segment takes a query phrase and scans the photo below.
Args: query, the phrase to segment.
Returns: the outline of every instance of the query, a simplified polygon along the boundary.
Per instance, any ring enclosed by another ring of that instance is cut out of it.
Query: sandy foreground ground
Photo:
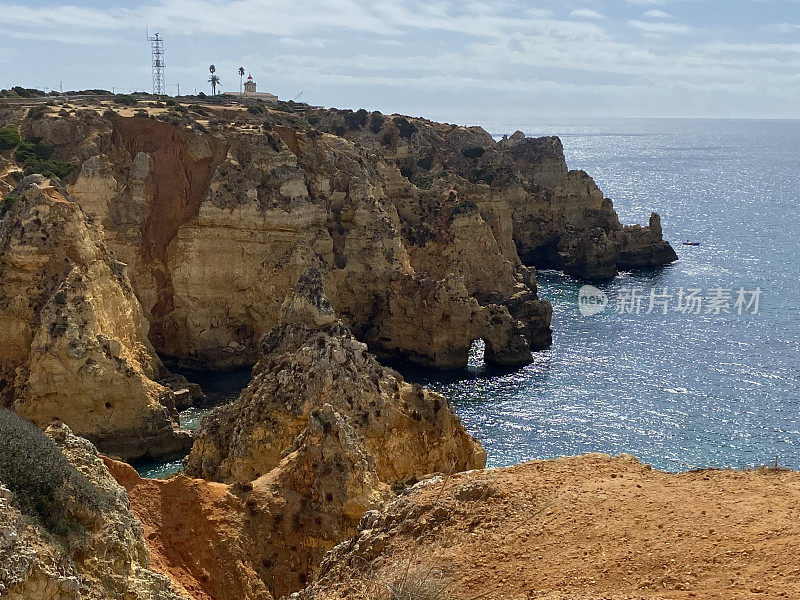
[[[551,461],[534,462],[494,471],[475,471],[435,480],[396,502],[333,561],[317,585],[316,598],[393,597],[386,590],[417,588],[419,598],[588,600],[613,599],[679,599],[800,598],[800,473],[767,469],[751,471],[701,471],[678,474],[658,472],[627,456],[590,455]]]

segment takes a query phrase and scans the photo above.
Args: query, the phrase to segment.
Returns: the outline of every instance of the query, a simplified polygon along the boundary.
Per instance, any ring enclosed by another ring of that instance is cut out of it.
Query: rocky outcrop
[[[375,462],[375,470],[381,481],[390,484],[412,480],[432,472],[447,472],[484,467],[486,458],[485,451],[465,431],[444,397],[404,381],[398,373],[379,364],[362,343],[356,340],[344,325],[338,322],[316,327],[295,323],[283,325],[273,330],[262,342],[263,356],[254,369],[251,383],[236,402],[217,409],[204,420],[196,434],[195,444],[185,463],[186,472],[190,475],[227,482],[249,482],[272,470],[282,459],[297,437],[306,427],[310,417],[329,405],[349,423]]]
[[[180,475],[167,481],[142,480],[127,464],[108,462],[112,472],[129,491],[134,512],[142,519],[157,566],[193,597],[205,600],[269,600],[302,589],[315,575],[322,556],[339,542],[353,535],[363,512],[379,507],[392,494],[375,473],[374,461],[349,423],[328,403],[309,416],[302,432],[288,447],[285,454],[269,472],[251,482],[230,486]]]
[[[310,268],[319,269],[334,311],[374,352],[444,368],[463,366],[472,341],[484,338],[495,350],[486,357],[501,364],[523,364],[530,361],[527,339],[535,349],[549,344],[549,304],[539,301],[534,291],[526,287],[527,303],[537,308],[512,314],[505,305],[515,291],[519,261],[502,253],[488,224],[476,214],[466,220],[455,214],[459,236],[450,241],[462,259],[455,270],[439,259],[439,268],[416,274],[405,245],[398,210],[400,203],[421,193],[379,156],[340,137],[278,125],[263,133],[243,126],[209,134],[184,130],[150,119],[116,117],[110,121],[106,153],[85,160],[71,190],[86,211],[103,221],[109,244],[129,266],[133,283],[151,326],[150,338],[157,350],[187,365],[220,368],[252,364],[258,359],[258,340],[278,323],[281,306],[302,275]],[[444,315],[434,331],[422,329],[411,320],[420,308],[399,306],[409,300],[396,294],[424,295],[432,284],[453,297],[441,298]],[[471,301],[474,262],[480,261],[483,287],[496,292],[491,301]],[[469,276],[466,287],[444,282],[447,277],[463,278]],[[472,321],[468,330],[455,331],[454,323]],[[427,256],[438,256],[442,246],[429,246]],[[471,246],[478,235],[485,240],[485,247]]]
[[[542,461],[491,471],[475,471],[423,481],[380,510],[366,513],[356,536],[336,547],[323,561],[318,578],[293,600],[381,599],[386,597],[409,598],[534,598],[572,600],[603,598],[631,598],[654,600],[669,598],[794,598],[800,594],[797,572],[800,526],[794,516],[800,496],[799,473],[766,468],[746,472],[704,470],[678,474],[658,472],[624,454],[614,458],[598,454]]]
[[[582,171],[568,171],[560,139],[554,137],[534,139],[519,137],[515,140],[510,139],[499,146],[514,160],[515,174],[499,183],[510,200],[515,227],[515,240],[520,257],[525,262],[541,268],[554,268],[583,279],[600,279],[614,277],[619,270],[662,266],[677,260],[677,256],[667,242],[663,241],[660,220],[647,227],[624,227],[620,224],[611,200],[606,198],[589,175]],[[491,155],[481,160],[488,162],[483,168],[489,170],[498,169]]]
[[[72,434],[68,427],[58,422],[48,427],[46,434],[10,411],[0,409],[0,437],[3,441],[3,451],[0,457],[0,596],[9,600],[179,600],[166,577],[151,570],[141,525],[130,511],[127,495],[111,476],[92,445],[87,441]]]
[[[478,127],[464,127],[396,116],[385,117],[379,113],[363,114],[360,121],[351,111],[329,111],[321,115],[318,127],[337,132],[370,148],[397,164],[404,176],[420,187],[435,190],[451,188],[458,190],[460,198],[474,204],[483,220],[491,224],[493,235],[508,258],[539,268],[557,269],[581,278],[600,279],[613,277],[619,270],[657,267],[678,260],[668,242],[663,241],[660,227],[622,227],[611,203],[586,172],[568,170],[560,140],[556,137],[528,138],[520,131],[497,143],[485,130]],[[443,232],[440,206],[427,200],[421,207],[427,218],[418,222],[411,218],[409,243],[424,248],[426,240],[419,241],[420,233]],[[481,235],[471,241],[481,243]]]
[[[73,202],[59,181],[31,175],[21,183],[16,203],[0,224],[0,396],[4,405],[42,426],[58,417],[80,435],[88,437],[108,453],[128,459],[179,454],[192,444],[189,434],[179,430],[172,391],[153,381],[165,372],[148,339],[148,325],[128,279],[125,268],[106,247],[101,230],[88,219],[77,203]]]
[[[250,365],[258,361],[258,340],[278,324],[282,305],[306,271],[318,269],[335,315],[378,356],[404,359],[437,368],[463,367],[472,342],[481,338],[486,344],[485,360],[504,366],[530,362],[530,352],[550,344],[550,306],[537,297],[535,275],[523,265],[553,268],[584,278],[612,277],[619,269],[650,267],[673,261],[676,255],[664,240],[656,216],[648,227],[622,227],[609,201],[586,173],[568,170],[558,138],[527,139],[520,132],[498,143],[485,130],[373,113],[303,108],[295,115],[275,110],[255,115],[242,110],[196,106],[152,109],[151,119],[84,110],[20,122],[22,135],[34,135],[60,159],[81,165],[66,183],[85,211],[102,223],[108,245],[128,267],[132,285],[150,325],[149,337],[156,350],[187,366],[221,368]]]

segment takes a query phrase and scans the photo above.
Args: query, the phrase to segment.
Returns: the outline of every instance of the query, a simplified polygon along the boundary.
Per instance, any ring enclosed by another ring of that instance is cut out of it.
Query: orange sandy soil
[[[241,537],[243,515],[245,511],[237,499],[229,493],[228,485],[178,475],[168,480],[142,479],[130,465],[110,459],[103,459],[114,477],[128,492],[132,510],[143,524],[145,539],[151,554],[151,568],[170,577],[175,591],[191,600],[267,600],[271,598],[256,574],[245,563],[248,549]]]
[[[656,471],[625,455],[612,459],[602,454],[549,461],[534,462],[494,471],[474,471],[420,488],[389,510],[399,515],[411,515],[400,524],[362,532],[358,550],[352,551],[317,583],[313,598],[392,598],[387,588],[403,580],[424,580],[422,598],[457,599],[533,599],[562,600],[800,598],[800,473],[762,469],[755,471],[700,471],[674,475]],[[487,482],[491,491],[465,500],[464,483]],[[364,555],[363,549],[379,538],[380,555]]]

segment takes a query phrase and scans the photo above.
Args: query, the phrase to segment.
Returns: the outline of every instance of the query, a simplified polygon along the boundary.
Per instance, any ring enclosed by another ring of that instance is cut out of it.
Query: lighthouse
[[[252,76],[252,74],[249,74],[247,80],[244,84],[244,90],[246,94],[253,94],[257,93],[257,85]]]
[[[267,102],[277,102],[279,98],[275,95],[267,92],[257,92],[257,84],[252,75],[253,74],[249,74],[244,84],[243,88],[244,90],[242,96],[245,98],[260,99]],[[238,92],[225,92],[226,96],[234,97],[238,98],[240,96]]]

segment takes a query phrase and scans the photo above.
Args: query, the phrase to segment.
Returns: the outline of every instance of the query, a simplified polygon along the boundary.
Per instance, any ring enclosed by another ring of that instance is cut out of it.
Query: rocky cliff
[[[304,275],[281,309],[281,319],[287,322],[275,328],[262,340],[262,356],[253,371],[253,380],[237,401],[219,408],[203,420],[185,466],[185,474],[165,482],[143,481],[128,467],[109,462],[116,477],[128,488],[135,510],[145,524],[158,566],[199,597],[219,600],[275,597],[301,589],[314,577],[323,554],[351,535],[364,512],[379,506],[392,495],[391,487],[437,472],[452,472],[485,467],[486,453],[466,432],[444,397],[407,383],[397,373],[382,366],[336,317],[328,298],[323,293],[320,273],[314,270]],[[187,526],[196,533],[186,536]]]
[[[68,427],[56,422],[43,432],[8,410],[0,409],[0,438],[4,446],[0,458],[0,596],[9,600],[181,600],[172,590],[168,578],[150,569],[150,558],[140,522],[132,515],[125,490],[115,482],[90,442],[72,435]]]
[[[438,368],[464,367],[473,341],[485,341],[487,363],[519,366],[550,342],[551,306],[537,296],[535,266],[550,267],[588,278],[611,276],[619,269],[660,265],[674,259],[655,214],[647,227],[622,227],[611,205],[585,173],[568,171],[558,139],[528,140],[517,134],[498,143],[482,130],[372,113],[283,106],[278,109],[175,105],[121,113],[103,107],[11,114],[31,161],[23,167],[63,172],[63,182],[35,175],[24,178],[0,208],[0,388],[3,403],[43,427],[57,417],[113,455],[129,460],[186,451],[190,438],[178,428],[175,392],[159,383],[167,375],[156,352],[188,365],[214,369],[255,364],[252,381],[237,401],[214,411],[201,425],[183,475],[164,481],[145,481],[123,463],[107,461],[145,527],[155,566],[172,577],[180,594],[204,600],[266,600],[300,590],[317,575],[324,553],[354,534],[363,513],[378,509],[397,490],[437,472],[446,475],[485,467],[486,453],[466,432],[444,397],[410,384],[377,358],[403,359]],[[118,488],[112,489],[92,447],[59,424],[49,432],[57,444],[79,449],[77,469],[91,485],[67,469],[57,485],[31,495],[67,504],[5,508],[10,555],[38,557],[0,573],[3,589],[55,599],[87,597],[172,598],[165,582],[149,570],[140,535]],[[82,533],[75,553],[67,530],[63,548],[41,533],[77,524]],[[23,144],[0,157],[6,192]],[[40,516],[67,517],[24,532],[24,510]],[[30,466],[30,456],[13,459],[14,468]]]
[[[250,482],[227,485],[179,475],[167,481],[143,480],[128,465],[108,461],[112,472],[129,491],[134,511],[143,521],[154,556],[154,564],[172,578],[178,588],[198,600],[269,600],[303,588],[316,573],[322,556],[339,542],[353,535],[363,512],[378,507],[392,495],[389,487],[380,481],[375,470],[374,459],[348,422],[326,404],[309,416],[302,433],[291,442],[284,455],[268,472]]]
[[[493,350],[486,357],[500,364],[520,364],[530,361],[529,349],[549,344],[549,304],[539,301],[521,274],[519,261],[502,254],[488,223],[475,208],[453,210],[460,202],[453,193],[441,191],[451,204],[441,226],[455,230],[425,251],[440,264],[417,272],[409,255],[398,210],[400,199],[411,199],[420,192],[383,158],[341,137],[268,123],[269,131],[242,124],[204,133],[149,119],[116,117],[98,127],[106,152],[86,159],[70,190],[86,210],[103,222],[111,246],[130,267],[133,283],[152,327],[151,340],[159,352],[189,364],[216,368],[251,364],[256,361],[258,339],[276,325],[282,302],[308,267],[322,270],[326,290],[339,317],[377,353],[446,368],[462,366],[472,341],[484,337]],[[58,139],[43,121],[31,126],[33,132],[52,144]],[[430,327],[419,327],[414,321],[425,312]],[[449,252],[458,262],[437,258],[451,245]],[[439,308],[427,311],[429,299]]]
[[[457,471],[485,467],[486,455],[480,445],[467,434],[445,397],[404,381],[399,374],[380,365],[340,322],[317,328],[296,324],[284,325],[273,330],[262,342],[263,356],[254,369],[252,382],[236,402],[217,409],[202,422],[191,453],[185,463],[186,472],[195,476],[229,482],[248,482],[268,472],[276,466],[308,423],[309,417],[329,405],[348,421],[375,462],[375,469],[380,480],[390,484],[413,480],[428,473]]]
[[[0,224],[0,394],[4,405],[42,426],[57,418],[103,447],[105,451],[128,459],[176,454],[186,451],[191,443],[189,434],[179,431],[172,392],[154,381],[165,371],[148,340],[148,325],[126,273],[126,268],[106,246],[101,229],[86,216],[59,181],[31,175],[21,182],[15,204]]]
[[[513,366],[530,361],[530,352],[550,344],[550,305],[537,298],[534,267],[556,268],[586,278],[613,276],[620,269],[661,265],[675,259],[654,216],[649,227],[622,227],[609,201],[585,173],[568,170],[557,138],[526,139],[520,133],[497,143],[483,130],[377,113],[300,108],[294,112],[180,105],[173,108],[149,108],[150,119],[91,109],[20,120],[22,137],[33,136],[62,160],[79,165],[66,181],[71,195],[103,225],[107,243],[128,266],[132,284],[150,326],[150,340],[158,352],[189,365],[213,369],[252,364],[258,359],[258,339],[277,325],[283,302],[307,269],[318,269],[336,315],[378,356],[407,359],[430,367],[451,368],[465,365],[472,341],[485,340],[487,362]]]

